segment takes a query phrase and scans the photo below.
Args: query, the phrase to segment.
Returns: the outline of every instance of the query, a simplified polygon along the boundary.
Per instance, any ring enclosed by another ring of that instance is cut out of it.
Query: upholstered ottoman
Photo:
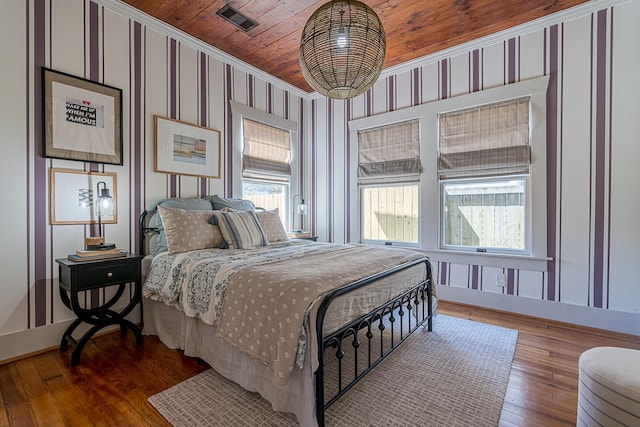
[[[610,347],[597,347],[586,351],[579,357],[579,378],[577,420],[577,426],[640,426],[640,350]]]

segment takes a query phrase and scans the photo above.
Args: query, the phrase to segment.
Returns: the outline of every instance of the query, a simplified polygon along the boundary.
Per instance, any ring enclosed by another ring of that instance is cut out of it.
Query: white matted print
[[[92,162],[123,164],[122,147],[122,91],[116,88],[45,68],[43,72],[44,112],[44,156],[50,157]]]
[[[88,172],[68,169],[50,168],[50,224],[85,224],[98,223],[98,218],[95,209],[95,202],[98,195],[97,184],[103,181],[117,205],[117,180],[116,173]],[[117,212],[115,216],[102,215],[101,220],[102,224],[110,224],[117,223]]]
[[[155,171],[167,173],[213,178],[220,179],[221,145],[220,131],[190,124],[168,118],[155,116]]]

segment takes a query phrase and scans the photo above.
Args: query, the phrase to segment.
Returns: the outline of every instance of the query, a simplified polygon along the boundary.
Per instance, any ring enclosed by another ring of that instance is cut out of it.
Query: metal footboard
[[[326,410],[411,335],[420,326],[425,324],[430,332],[432,328],[432,272],[429,260],[425,257],[396,267],[392,269],[361,280],[336,290],[327,295],[319,307],[316,322],[317,349],[319,366],[315,374],[316,400],[316,415],[319,426],[324,426]],[[377,308],[327,336],[323,336],[325,315],[332,302],[338,297],[368,285],[375,281],[423,262],[426,268],[426,279],[415,286]],[[331,374],[331,388],[327,388],[327,369],[325,357],[329,357],[332,352],[334,357],[329,362],[334,365]]]

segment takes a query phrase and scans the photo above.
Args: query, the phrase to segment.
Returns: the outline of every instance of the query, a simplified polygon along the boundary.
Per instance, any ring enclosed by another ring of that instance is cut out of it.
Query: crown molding
[[[630,2],[631,0],[591,0],[580,5],[531,21],[449,48],[381,70],[380,79],[396,74],[402,73],[452,57],[464,54],[472,50],[500,42],[513,37],[534,32],[550,26],[575,19],[603,9]],[[316,92],[309,93],[286,82],[220,50],[139,10],[134,8],[120,0],[92,0],[126,17],[139,22],[150,28],[174,38],[186,45],[206,53],[212,57],[282,88],[297,96],[309,100],[325,97]]]
[[[209,55],[209,56],[255,76],[269,83],[271,83],[299,97],[308,99],[310,95],[309,93],[253,66],[176,28],[145,13],[127,4],[120,0],[91,0],[96,3],[105,7],[125,17],[141,23],[147,27],[175,39],[185,45]]]
[[[572,20],[606,8],[630,2],[632,0],[591,0],[580,5],[515,26],[456,46],[384,69],[381,74],[380,78],[382,78],[412,70],[421,66],[427,65],[452,57],[465,54],[472,50],[496,43],[500,43],[507,39],[520,35],[531,33],[559,23]]]
[[[592,0],[580,5],[503,30],[486,36],[409,61],[382,70],[379,80],[397,74],[407,72],[419,67],[433,64],[444,59],[466,54],[470,51],[493,44],[502,42],[507,39],[520,35],[531,33],[562,22],[566,22],[596,12],[600,10],[630,2],[631,0]],[[320,99],[325,97],[316,92],[309,94],[311,99]]]

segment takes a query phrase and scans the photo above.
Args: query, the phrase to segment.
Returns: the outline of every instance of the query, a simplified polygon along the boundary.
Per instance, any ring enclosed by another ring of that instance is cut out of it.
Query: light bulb
[[[339,48],[343,48],[347,46],[347,37],[343,34],[345,33],[339,33],[339,34],[336,40],[336,43]]]

